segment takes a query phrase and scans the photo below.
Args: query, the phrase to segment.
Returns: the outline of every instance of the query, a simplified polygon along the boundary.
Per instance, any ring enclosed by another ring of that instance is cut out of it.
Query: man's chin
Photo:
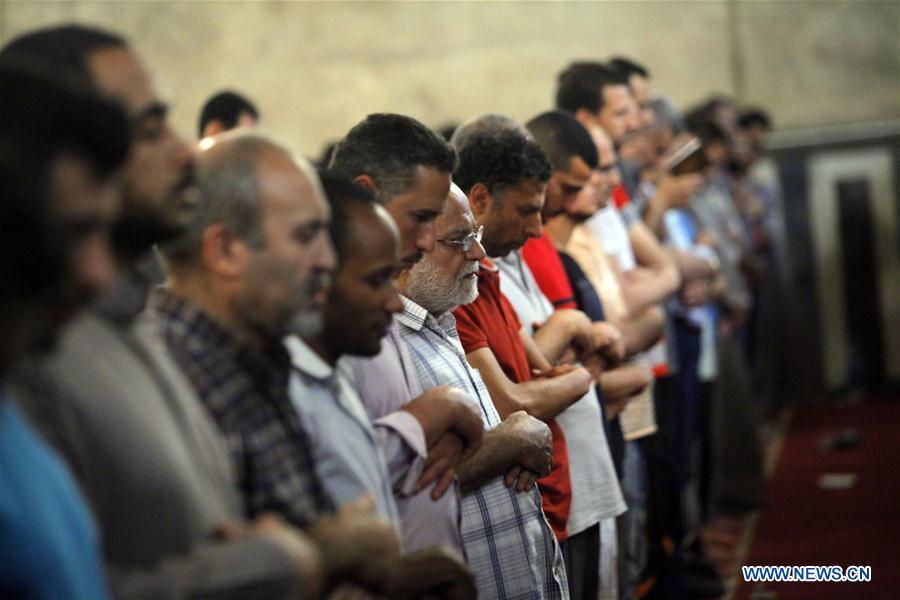
[[[359,357],[373,357],[379,354],[381,350],[381,338],[378,339],[362,341],[346,351],[346,354]]]
[[[114,248],[117,256],[124,257],[141,256],[156,244],[164,244],[180,238],[185,232],[187,228],[187,222],[165,220],[160,216],[134,215],[121,217],[114,226],[112,233]]]
[[[313,311],[304,311],[294,316],[289,326],[289,333],[294,334],[302,338],[308,338],[315,337],[322,333],[324,322],[321,312],[317,310]]]

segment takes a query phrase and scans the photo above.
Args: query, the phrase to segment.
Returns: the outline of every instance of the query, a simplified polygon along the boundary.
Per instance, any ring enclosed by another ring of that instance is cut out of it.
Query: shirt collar
[[[401,299],[404,307],[403,311],[396,316],[397,321],[401,324],[415,331],[419,331],[422,329],[430,315],[427,310],[405,296],[401,295]]]
[[[199,346],[218,353],[222,356],[230,356],[252,375],[278,379],[286,378],[291,363],[283,343],[273,343],[261,351],[237,335],[229,328],[214,318],[201,307],[187,300],[175,296],[162,289],[154,294],[153,302],[158,312],[168,323],[169,328],[186,343]]]
[[[305,375],[311,378],[324,381],[329,379],[335,375],[335,369],[325,361],[304,341],[296,335],[288,336],[284,341],[285,345],[290,355],[292,367]]]
[[[481,260],[479,264],[480,270],[484,270],[490,272],[497,272],[498,268],[490,258],[486,257]]]
[[[455,329],[456,320],[451,310],[445,313],[436,318],[432,315],[424,308],[408,298],[401,295],[401,299],[404,305],[404,311],[395,317],[399,323],[413,330],[418,332],[425,326],[430,324],[448,334]]]

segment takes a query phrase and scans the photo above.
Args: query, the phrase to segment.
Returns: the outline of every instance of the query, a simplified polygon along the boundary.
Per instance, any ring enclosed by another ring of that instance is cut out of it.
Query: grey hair
[[[651,101],[651,106],[655,117],[656,123],[658,128],[670,127],[675,135],[682,133],[686,130],[684,118],[682,114],[676,106],[668,97],[661,95],[657,95]]]
[[[523,124],[508,116],[498,113],[486,113],[472,118],[457,127],[450,139],[450,143],[457,151],[466,146],[468,142],[474,135],[483,133],[490,134],[506,130],[513,130],[523,135],[530,140],[534,138]]]
[[[196,172],[198,193],[184,232],[179,238],[167,244],[161,250],[168,261],[181,264],[194,262],[199,258],[205,229],[216,223],[220,223],[234,235],[255,248],[265,247],[265,237],[261,227],[261,204],[257,166],[263,155],[274,153],[291,156],[290,151],[264,135],[239,131],[234,131],[218,136],[214,144],[198,159]]]

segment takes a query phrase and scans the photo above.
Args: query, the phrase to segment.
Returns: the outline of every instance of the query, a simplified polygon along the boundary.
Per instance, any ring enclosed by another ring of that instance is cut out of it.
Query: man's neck
[[[324,361],[333,368],[334,368],[341,354],[329,348],[324,340],[324,336],[321,335],[309,338],[303,338],[303,341]]]
[[[261,351],[271,345],[271,341],[267,336],[261,335],[258,329],[248,324],[236,314],[226,294],[221,293],[203,274],[197,274],[173,271],[168,284],[167,291],[174,296],[192,303],[201,308],[210,316],[254,348]]]
[[[578,223],[567,214],[563,214],[548,222],[543,226],[552,240],[556,248],[560,250],[564,249],[570,238],[575,227]]]

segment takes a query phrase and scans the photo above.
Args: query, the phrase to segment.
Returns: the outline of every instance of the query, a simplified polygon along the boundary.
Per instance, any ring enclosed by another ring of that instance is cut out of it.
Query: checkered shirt
[[[308,438],[299,421],[288,394],[288,385],[291,363],[287,351],[279,341],[266,351],[260,351],[247,344],[197,306],[161,292],[153,301],[160,318],[164,339],[174,358],[184,371],[224,435],[233,456],[247,517],[252,518],[264,512],[276,512],[298,527],[307,528],[322,515],[333,510],[315,474]]]
[[[557,542],[542,512],[540,495],[537,489],[519,494],[505,485],[502,475],[462,498],[461,534],[469,564],[476,576],[480,599],[552,599],[569,598],[564,563]],[[436,319],[423,308],[404,297],[404,312],[398,316],[403,340],[407,343],[419,379],[424,390],[441,384],[459,387],[478,400],[486,430],[496,427],[501,421],[479,373],[468,365],[456,328],[455,317],[449,312]]]

